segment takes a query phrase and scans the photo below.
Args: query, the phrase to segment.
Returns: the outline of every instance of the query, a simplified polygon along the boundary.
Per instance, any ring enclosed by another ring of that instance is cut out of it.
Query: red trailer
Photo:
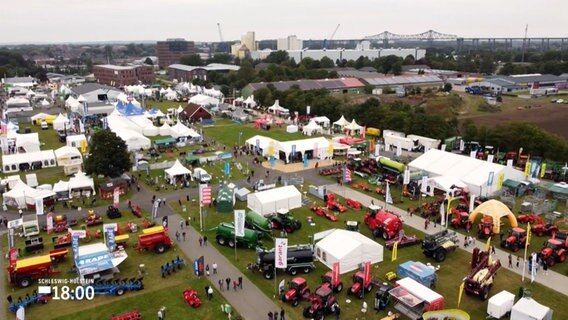
[[[17,285],[23,288],[30,286],[33,281],[39,278],[47,278],[56,273],[59,273],[54,268],[52,262],[61,256],[59,253],[54,253],[53,260],[50,254],[21,260],[17,260],[17,248],[11,248],[9,255],[10,256],[9,265],[7,269],[9,276],[9,282],[13,285]]]
[[[169,237],[167,233],[167,229],[161,226],[157,226],[152,228],[144,229],[141,235],[139,235],[138,244],[136,250],[140,252],[147,249],[154,250],[158,253],[163,253],[169,248],[173,245],[173,241]]]

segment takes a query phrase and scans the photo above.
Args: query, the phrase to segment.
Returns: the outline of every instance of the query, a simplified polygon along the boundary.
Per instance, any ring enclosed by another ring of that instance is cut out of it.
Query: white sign
[[[402,154],[402,148],[400,143],[398,143],[396,150],[396,156],[401,156]]]
[[[445,206],[443,201],[440,205],[440,210],[439,208],[441,219],[440,224],[441,226],[445,226],[446,224],[446,219]]]
[[[307,115],[309,115],[311,110],[310,111],[311,107],[309,106],[306,107],[307,113]]]
[[[49,212],[46,217],[47,231],[49,233],[51,233],[53,230],[53,222],[54,214],[53,212]]]
[[[114,207],[118,207],[120,199],[120,188],[118,187],[116,187],[113,192],[113,205]]]
[[[8,221],[7,227],[10,229],[17,228],[23,224],[23,218],[21,218],[17,219]]]
[[[275,268],[280,268],[285,269],[287,266],[287,247],[288,239],[286,238],[276,238],[275,241]]]
[[[446,144],[442,144],[441,147],[441,151],[445,151],[446,149]]]
[[[465,148],[465,144],[464,140],[460,140],[460,143],[459,150],[463,152]]]
[[[245,233],[245,210],[234,210],[234,217],[235,231],[235,235],[238,237],[244,237]]]
[[[469,207],[469,211],[470,213],[473,212],[475,204],[475,199],[476,195],[472,194],[470,196]]]
[[[403,183],[404,184],[406,185],[410,183],[410,172],[409,170],[405,170],[404,172]]]
[[[377,144],[376,143],[374,153],[375,157],[379,157],[380,155],[380,146],[381,145]]]
[[[73,230],[69,229],[69,233],[70,232],[72,237],[74,236],[78,236],[80,238],[85,238],[86,236],[86,230]]]
[[[493,163],[494,159],[494,155],[490,155],[492,154],[488,155],[487,160],[487,162],[492,163]]]
[[[38,198],[40,199],[35,199],[35,203],[36,215],[43,215],[44,213],[43,198]]]
[[[106,223],[104,224],[103,225],[103,230],[104,230],[107,231],[105,230],[112,228],[116,233],[118,229],[117,223]]]
[[[471,159],[472,158],[476,158],[477,152],[478,151],[471,151],[470,154]]]
[[[506,165],[508,167],[512,168],[513,166],[513,159],[508,159]]]
[[[427,176],[423,176],[422,178],[421,185],[421,193],[426,193],[427,191],[428,178]]]

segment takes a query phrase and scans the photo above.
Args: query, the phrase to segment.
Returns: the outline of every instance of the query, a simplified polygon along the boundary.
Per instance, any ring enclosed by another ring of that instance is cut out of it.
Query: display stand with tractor
[[[396,214],[392,212],[384,210],[380,207],[375,205],[371,205],[368,209],[364,216],[364,221],[371,230],[374,237],[382,237],[385,241],[399,236],[401,230],[403,230],[403,223],[400,217]]]
[[[415,235],[410,236],[404,235],[402,235],[402,237],[392,239],[385,242],[385,247],[386,245],[387,249],[392,250],[396,241],[397,243],[398,241],[397,248],[409,247],[410,246],[417,245],[421,243],[421,240]]]
[[[342,291],[343,287],[343,282],[342,284],[340,276],[339,274],[335,280],[333,278],[333,272],[331,271],[327,271],[322,278],[322,285],[326,284],[331,287],[334,293],[338,293]]]
[[[484,216],[481,220],[478,225],[478,229],[477,233],[479,238],[482,239],[487,239],[493,236],[493,227],[494,225],[492,217],[488,216]]]
[[[93,289],[95,295],[107,295],[120,296],[124,295],[128,291],[138,291],[144,289],[143,278],[141,277],[133,277],[133,278],[102,280],[96,281],[90,285]]]
[[[470,228],[471,230],[472,225],[471,221],[469,219],[469,214],[465,211],[460,210],[452,207],[451,212],[455,217],[451,219],[451,224],[455,229],[464,227],[462,228],[469,232]]]
[[[423,253],[428,257],[434,258],[436,261],[441,262],[445,260],[448,254],[449,254],[457,249],[459,241],[455,232],[449,232],[447,229],[431,235],[426,236],[422,243],[422,249]]]
[[[264,234],[258,231],[245,228],[244,231],[244,236],[239,236],[235,237],[235,232],[233,223],[220,223],[218,226],[212,229],[216,231],[216,241],[219,245],[226,246],[233,248],[236,246],[247,247],[245,248],[253,249],[257,247],[262,245],[259,240],[262,236]]]
[[[517,252],[520,248],[524,248],[526,244],[527,239],[527,235],[526,230],[522,228],[516,227],[511,230],[508,237],[500,242],[500,247],[509,249],[514,252]]]
[[[72,238],[71,233],[68,232],[67,234],[61,235],[54,237],[52,237],[52,242],[54,246],[55,249],[63,248],[69,246],[71,246],[72,242]]]
[[[117,315],[113,315],[111,316],[111,320],[138,320],[142,319],[142,317],[140,313],[135,309],[134,309],[131,311],[123,314]]]
[[[314,252],[313,245],[309,244],[302,245],[287,246],[287,266],[285,271],[292,276],[296,276],[300,271],[306,274],[310,272],[315,268],[314,261]],[[275,250],[265,250],[257,247],[257,256],[255,264],[251,265],[251,270],[258,270],[263,273],[264,279],[271,279],[274,277],[275,269]]]
[[[100,215],[96,214],[93,210],[89,210],[87,215],[85,218],[85,222],[86,226],[90,227],[91,226],[98,225],[103,223],[103,219]]]
[[[57,233],[66,232],[69,228],[69,227],[73,226],[77,224],[77,220],[73,219],[73,220],[68,219],[66,215],[58,215],[53,218],[53,229],[52,231]],[[44,226],[42,230],[47,231],[47,226]]]
[[[543,219],[539,217],[541,220],[537,220],[537,224],[532,225],[531,228],[532,233],[540,237],[547,235],[558,238],[560,237],[565,238],[565,236],[559,236],[559,230],[561,234],[566,234],[566,230],[561,230],[560,227],[564,224],[568,222],[567,220],[561,220],[554,223],[546,223]]]
[[[363,207],[361,203],[360,202],[350,198],[346,198],[346,204],[347,206],[352,208],[356,210],[361,210]]]
[[[329,212],[326,208],[322,207],[315,206],[315,204],[311,206],[310,207],[311,211],[313,211],[316,215],[327,218],[329,220],[333,222],[336,222],[338,219],[339,218],[335,215]]]
[[[281,300],[285,303],[290,303],[294,308],[298,305],[301,300],[305,299],[309,299],[310,295],[310,290],[307,285],[307,281],[302,277],[295,277],[288,283],[289,287],[287,291],[282,295]]]
[[[279,229],[284,230],[288,233],[292,233],[297,230],[301,229],[301,222],[289,214],[289,210],[285,209],[279,209],[276,214],[271,216],[270,219],[272,223],[272,229]]]
[[[349,289],[347,293],[351,295],[357,296],[358,298],[362,299],[366,293],[370,293],[374,286],[380,287],[381,282],[376,279],[371,279],[370,275],[369,277],[365,278],[364,272],[358,271],[352,276],[353,284]]]
[[[325,196],[327,197],[326,204],[326,205],[328,209],[333,211],[337,211],[341,213],[347,211],[347,207],[341,204],[335,199],[335,195],[333,193],[329,193]]]
[[[333,306],[335,305],[336,301],[335,297],[330,287],[326,285],[322,285],[316,289],[314,294],[310,298],[310,305],[304,308],[303,313],[304,318],[317,319],[323,319],[325,315],[333,313]]]
[[[520,223],[526,223],[537,224],[544,223],[544,221],[540,216],[533,214],[528,213],[526,214],[522,214],[517,217],[517,221]]]
[[[197,290],[190,288],[189,288],[183,291],[183,298],[191,307],[195,308],[199,308],[201,305],[201,301],[199,297],[198,298],[198,294]]]
[[[138,236],[138,244],[136,249],[139,253],[144,250],[154,250],[158,253],[163,253],[169,248],[173,245],[173,241],[169,237],[166,228],[159,226],[142,230],[142,234]]]
[[[564,262],[566,259],[567,241],[566,239],[562,240],[558,238],[552,238],[547,241],[545,246],[541,250],[539,254],[542,261],[546,261],[546,262],[549,267],[554,266],[557,262],[560,263]]]
[[[472,269],[469,275],[464,280],[464,291],[469,295],[476,295],[483,300],[487,300],[489,296],[489,292],[493,284],[495,276],[501,265],[499,260],[491,261],[491,257],[489,252],[482,251],[478,248],[474,248],[472,256],[471,265]]]
[[[384,283],[381,283],[377,290],[375,294],[374,307],[375,310],[380,312],[381,311],[385,310],[386,308],[390,303],[390,296],[389,292],[393,287],[392,285],[386,282],[382,282]]]
[[[9,310],[15,314],[19,308],[26,308],[32,305],[37,303],[46,304],[51,300],[51,295],[45,294],[38,294],[35,289],[32,296],[26,295],[26,297],[22,299],[21,296],[16,303],[11,296],[6,296],[9,304]]]
[[[111,219],[117,219],[123,216],[119,209],[113,206],[109,206],[106,213],[108,218]]]

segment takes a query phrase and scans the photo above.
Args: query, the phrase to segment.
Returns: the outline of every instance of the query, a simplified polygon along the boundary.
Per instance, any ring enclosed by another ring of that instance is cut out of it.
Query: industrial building
[[[210,71],[214,71],[219,73],[223,73],[231,71],[238,71],[241,67],[234,65],[223,64],[217,63],[212,63],[206,66],[191,66],[180,64],[173,64],[168,67],[168,73],[170,80],[176,79],[181,82],[184,81],[189,81],[194,79],[198,79],[207,80],[207,73]]]
[[[302,91],[319,90],[326,90],[331,92],[344,93],[359,93],[364,86],[362,82],[354,78],[337,78],[339,79],[300,80],[288,81],[270,82],[250,83],[242,89],[242,94],[245,98],[253,94],[253,92],[259,89],[267,87],[270,84],[274,86],[278,91],[285,91],[290,89],[294,86],[298,86]]]
[[[186,55],[195,54],[195,46],[193,41],[186,41],[185,39],[177,38],[175,39],[168,39],[165,41],[158,41],[156,47],[156,51],[160,68],[165,68],[169,65],[179,63],[181,57]]]
[[[397,86],[410,87],[421,87],[425,86],[436,87],[443,85],[443,81],[440,77],[433,75],[401,75],[399,76],[387,76],[368,78],[364,78],[363,80],[373,87],[381,88],[385,88],[387,87],[392,88]]]
[[[482,81],[475,82],[470,84],[472,86],[479,86],[495,93],[509,93],[523,91],[528,91],[533,84],[538,82],[538,86],[542,88],[554,88],[563,89],[568,87],[567,77],[559,76],[548,74],[526,74],[523,75],[499,76],[489,77]]]
[[[303,41],[299,39],[294,35],[291,35],[285,38],[279,38],[277,41],[277,50],[301,50],[303,49],[302,45]]]
[[[324,57],[329,57],[332,61],[343,60],[356,60],[360,57],[366,57],[372,60],[373,59],[393,55],[404,58],[410,55],[412,56],[417,60],[424,58],[426,51],[427,50],[418,48],[412,49],[395,48],[391,49],[338,49],[316,50],[287,50],[289,57],[294,59],[297,63],[303,59],[309,57],[315,60],[320,60]],[[258,59],[263,60],[275,50],[252,51],[251,49],[250,55],[252,59]]]
[[[241,41],[232,45],[231,48],[231,54],[239,58],[243,58],[247,56],[252,52],[256,51],[258,47],[255,37],[255,32],[249,30],[245,35],[241,36]]]
[[[151,84],[155,79],[153,67],[149,65],[125,66],[110,65],[94,65],[93,70],[94,76],[98,83],[118,87],[129,85],[136,85],[141,83],[146,84]]]

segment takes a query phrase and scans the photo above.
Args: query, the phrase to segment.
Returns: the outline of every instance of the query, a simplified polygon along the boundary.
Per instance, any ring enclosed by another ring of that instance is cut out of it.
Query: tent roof
[[[363,127],[357,124],[354,118],[352,121],[352,122],[344,127],[345,129],[354,130],[359,130],[363,129]]]
[[[25,197],[26,199],[30,198],[33,199],[38,198],[42,198],[55,195],[53,191],[37,189],[32,188],[22,181],[20,180],[15,184],[11,190],[3,194],[3,198],[14,198]]]
[[[177,159],[173,166],[169,168],[164,170],[167,175],[171,177],[177,176],[180,175],[191,174],[191,171],[183,166]]]
[[[95,190],[94,186],[94,182],[92,178],[84,174],[84,173],[80,171],[76,173],[74,177],[70,178],[69,182],[69,190],[76,189],[89,187],[93,190]]]
[[[324,116],[317,116],[319,117],[315,117],[311,119],[311,121],[315,121],[317,123],[328,123],[328,124],[330,123],[330,119],[328,117]]]
[[[56,158],[59,158],[67,156],[81,156],[81,154],[79,150],[75,147],[64,146],[60,148],[59,148],[54,151]]]
[[[341,118],[333,123],[335,125],[343,127],[348,126],[346,125],[350,124],[345,118],[342,114]]]
[[[277,199],[281,199],[290,198],[296,196],[301,196],[300,191],[294,186],[283,186],[285,187],[274,188],[269,190],[258,192],[253,193],[253,194],[261,204],[265,204],[273,202]]]
[[[545,319],[550,310],[550,308],[543,305],[537,302],[533,299],[527,298],[522,298],[517,301],[517,303],[513,306],[512,310],[523,314],[528,315],[535,319]]]
[[[14,164],[18,164],[26,162],[44,161],[45,160],[55,159],[55,156],[53,150],[42,150],[44,151],[39,151],[16,154],[2,155],[2,163],[4,166]]]
[[[319,125],[312,119],[308,124],[309,125],[304,126],[303,130],[304,129],[311,130],[316,130],[321,129],[323,128]]]
[[[69,122],[69,118],[68,120],[67,116],[63,115],[64,114],[59,113],[59,115],[55,118],[53,122],[54,124],[57,123],[64,123]]]
[[[568,194],[568,184],[564,182],[559,182],[561,183],[551,184],[547,187],[549,191],[554,193],[567,194]]]
[[[421,284],[413,279],[407,277],[395,282],[407,290],[410,289],[412,290],[411,294],[416,297],[424,301],[430,302],[439,299],[444,298],[440,294]]]
[[[66,181],[61,181],[60,179],[60,181],[54,184],[53,187],[52,191],[56,193],[59,192],[68,192],[69,190],[69,183]]]
[[[458,187],[464,188],[468,187],[462,181],[454,177],[448,176],[436,176],[438,177],[429,178],[428,181],[428,185],[430,185],[436,188],[447,192],[451,190],[452,185],[454,185]]]
[[[188,136],[193,138],[197,138],[201,136],[194,130],[189,128],[180,122],[178,121],[175,125],[170,128],[170,132],[171,136],[177,138],[177,137]]]
[[[76,142],[78,141],[87,140],[85,135],[83,134],[78,134],[76,135],[68,135],[66,138],[66,142]]]

